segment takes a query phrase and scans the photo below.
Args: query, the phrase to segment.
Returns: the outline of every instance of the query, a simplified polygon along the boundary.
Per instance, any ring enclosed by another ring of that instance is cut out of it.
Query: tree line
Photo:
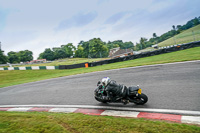
[[[78,44],[77,48],[71,43],[66,44],[59,47],[49,48],[45,48],[44,52],[40,53],[38,59],[42,59],[53,60],[72,57],[83,58],[101,58],[108,57],[110,49],[120,47],[120,49],[127,49],[129,48],[134,50],[135,51],[141,50],[168,39],[182,32],[183,31],[193,27],[199,24],[200,24],[200,17],[195,17],[195,18],[189,21],[184,25],[176,25],[178,26],[173,25],[171,30],[159,36],[155,33],[152,34],[152,38],[148,39],[144,37],[141,37],[139,41],[134,45],[131,41],[127,42],[123,42],[122,40],[118,40],[105,42],[103,41],[99,38],[94,38],[88,41],[80,41]],[[8,62],[11,63],[15,63],[31,61],[33,58],[33,52],[28,50],[25,50],[17,52],[12,51],[8,52],[7,56],[3,53],[5,52],[0,49],[0,64],[4,64]]]
[[[12,51],[8,52],[7,56],[3,53],[5,52],[0,49],[0,64],[6,64],[8,62],[13,64],[17,63],[30,61],[33,60],[33,52],[28,50],[24,50],[17,52]]]
[[[77,48],[71,43],[69,43],[65,45],[61,45],[61,47],[52,48],[47,48],[41,53],[40,54],[38,59],[43,59],[52,60],[66,58],[72,57],[81,58],[101,58],[108,57],[109,53],[109,50],[113,48],[120,47],[121,49],[130,48],[134,48],[134,46],[132,42],[124,42],[121,40],[119,40],[111,42],[109,41],[108,43],[104,42],[99,38],[94,38],[88,41],[80,41],[78,44]]]

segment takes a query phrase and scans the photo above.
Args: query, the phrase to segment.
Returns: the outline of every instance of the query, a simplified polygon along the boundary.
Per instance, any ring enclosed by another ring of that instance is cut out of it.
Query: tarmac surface
[[[110,70],[99,72],[95,72],[86,74],[82,74],[71,76],[57,78],[51,79],[35,82],[12,86],[8,87],[0,88],[0,105],[34,105],[38,104],[43,105],[84,105],[103,106],[116,107],[131,108],[160,109],[183,110],[196,111],[200,111],[200,61],[190,61],[188,62],[163,64],[129,68]],[[136,85],[140,85],[144,93],[148,96],[149,100],[146,105],[136,105],[132,103],[125,105],[118,103],[114,103],[104,104],[100,103],[94,99],[94,90],[98,81],[107,76],[121,84],[128,86]]]

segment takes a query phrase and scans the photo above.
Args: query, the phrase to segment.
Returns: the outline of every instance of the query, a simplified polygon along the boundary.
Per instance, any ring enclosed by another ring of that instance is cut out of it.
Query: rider
[[[116,101],[120,99],[122,99],[122,102],[125,104],[129,103],[127,102],[129,101],[125,99],[127,92],[127,87],[123,85],[117,84],[116,81],[112,80],[108,77],[104,77],[102,80],[102,84],[104,88],[107,93],[107,96],[102,99],[114,101]]]

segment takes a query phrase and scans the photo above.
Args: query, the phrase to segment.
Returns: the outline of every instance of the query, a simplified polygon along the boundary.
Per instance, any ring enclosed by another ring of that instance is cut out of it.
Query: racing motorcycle
[[[124,100],[129,101],[126,104],[130,102],[133,103],[135,103],[137,105],[143,105],[148,101],[148,97],[143,93],[142,94],[142,89],[138,86],[140,85],[128,87],[127,90],[126,99],[119,98],[115,101],[109,100],[105,100],[103,97],[107,96],[107,92],[105,90],[104,86],[102,86],[100,80],[97,84],[98,87],[96,88],[94,92],[95,98],[98,101],[104,103],[123,103],[122,100]]]

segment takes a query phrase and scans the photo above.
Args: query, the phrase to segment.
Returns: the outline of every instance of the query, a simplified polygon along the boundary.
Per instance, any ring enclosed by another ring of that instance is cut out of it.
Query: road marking
[[[200,117],[194,116],[182,116],[181,122],[184,123],[189,123],[196,124],[200,124]]]
[[[42,107],[32,107],[34,108],[30,108],[30,109],[26,111],[31,112],[35,111],[38,112],[47,112],[51,109],[53,108],[48,108],[44,107],[46,108]]]
[[[48,111],[50,112],[58,112],[71,113],[77,110],[77,108],[53,108]]]
[[[28,108],[26,107],[22,108],[11,108],[6,111],[14,111],[21,112],[25,112],[31,109],[31,107]]]
[[[137,117],[140,112],[125,111],[119,111],[109,110],[105,110],[101,115],[113,116],[126,117],[130,117],[137,118]]]

